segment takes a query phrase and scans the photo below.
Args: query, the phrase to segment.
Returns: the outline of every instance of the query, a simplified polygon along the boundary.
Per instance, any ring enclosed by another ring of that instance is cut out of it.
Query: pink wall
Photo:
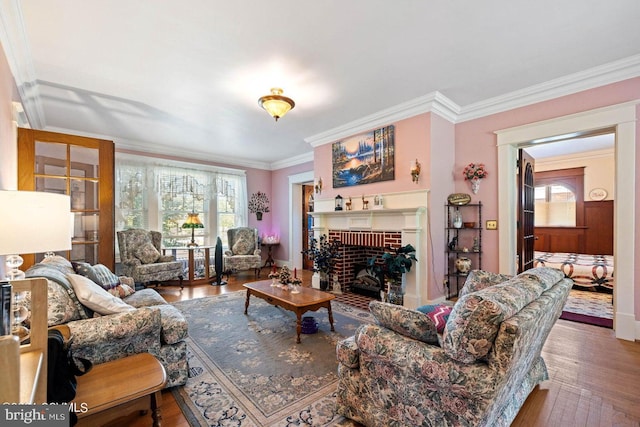
[[[427,248],[429,263],[426,267],[428,271],[427,281],[428,291],[427,295],[431,301],[445,295],[446,291],[443,282],[446,271],[446,259],[444,249],[447,242],[444,228],[446,223],[445,211],[444,206],[447,200],[448,195],[454,192],[454,184],[453,180],[455,155],[455,125],[436,114],[431,114],[431,129],[429,143],[430,156],[428,174],[424,176],[430,190],[428,204],[429,210],[427,235],[425,234],[423,241]]]
[[[298,165],[273,171],[271,174],[271,187],[273,196],[272,201],[271,232],[279,235],[281,240],[282,244],[273,249],[273,255],[276,260],[291,260],[292,256],[289,253],[289,243],[290,239],[289,232],[289,222],[290,214],[293,209],[301,209],[301,206],[291,206],[289,202],[289,176],[311,171],[313,170],[313,162],[307,162]]]
[[[425,171],[425,167],[429,168],[429,148],[428,144],[430,128],[430,114],[423,114],[394,123],[395,127],[395,180],[349,187],[333,188],[332,181],[332,163],[331,156],[332,144],[328,143],[314,148],[314,174],[316,179],[322,178],[323,182],[322,198],[333,198],[339,194],[343,197],[358,197],[370,195],[390,193],[428,188],[428,181],[423,177],[428,175]],[[413,182],[410,173],[410,165],[417,158],[422,165],[423,178],[417,184]]]
[[[497,178],[498,164],[495,131],[516,126],[559,117],[640,99],[640,77],[616,83],[493,115],[456,124],[456,153],[455,168],[458,173],[454,176],[456,192],[469,192],[469,185],[460,174],[465,165],[471,162],[484,162],[490,175],[481,182],[481,188],[477,197],[485,206],[483,214],[484,219],[498,219],[498,183]],[[499,224],[498,231],[486,231],[483,235],[483,268],[493,271],[498,271],[498,242]],[[636,253],[635,258],[636,274],[640,274],[640,234],[640,217],[636,216]],[[640,283],[635,283],[635,312],[640,313]],[[636,186],[636,206],[640,208],[640,186]],[[640,150],[636,150],[636,172],[640,166]],[[640,139],[640,130],[637,126],[636,144]],[[637,118],[640,118],[640,109],[638,109]]]
[[[315,166],[315,176],[323,178],[324,185],[323,198],[332,198],[339,194],[344,197],[377,194],[384,194],[415,190],[430,189],[429,196],[425,203],[428,208],[427,227],[420,239],[428,264],[423,267],[427,274],[427,297],[432,300],[445,296],[443,281],[446,270],[444,250],[445,240],[444,226],[445,220],[444,206],[448,195],[454,191],[453,168],[455,156],[455,125],[436,114],[426,113],[411,118],[395,122],[396,170],[395,180],[358,186],[333,189],[331,179],[331,143],[316,148],[314,152]],[[416,158],[421,165],[421,174],[418,184],[411,181],[410,166]]]
[[[252,169],[247,169],[247,203],[251,196],[251,195],[259,191],[266,194],[270,202],[270,212],[263,214],[263,219],[260,221],[257,220],[256,214],[252,213],[248,213],[248,226],[257,228],[260,236],[270,232],[272,220],[274,217],[274,211],[275,202],[273,198],[272,187],[272,172],[268,170]]]

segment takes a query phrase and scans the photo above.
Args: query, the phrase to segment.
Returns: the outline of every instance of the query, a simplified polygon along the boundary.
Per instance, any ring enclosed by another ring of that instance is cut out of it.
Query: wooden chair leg
[[[151,394],[151,407],[153,423],[153,427],[160,427],[162,424],[162,418],[161,411],[162,399],[161,390]]]

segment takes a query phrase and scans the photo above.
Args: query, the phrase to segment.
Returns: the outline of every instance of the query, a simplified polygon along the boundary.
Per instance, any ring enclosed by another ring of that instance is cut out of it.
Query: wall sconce
[[[414,161],[416,162],[412,162],[410,172],[412,177],[412,181],[416,183],[418,182],[421,168],[421,166],[417,159]]]
[[[317,182],[316,182],[314,187],[315,189],[315,193],[317,194],[321,194],[323,185],[322,178],[320,177]]]

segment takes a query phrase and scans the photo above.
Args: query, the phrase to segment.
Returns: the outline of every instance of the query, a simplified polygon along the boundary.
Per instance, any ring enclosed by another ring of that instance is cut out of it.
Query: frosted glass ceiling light
[[[271,88],[271,95],[262,96],[258,101],[260,106],[268,112],[276,121],[280,118],[287,114],[287,112],[295,107],[294,101],[288,97],[282,96],[283,90],[279,88]]]

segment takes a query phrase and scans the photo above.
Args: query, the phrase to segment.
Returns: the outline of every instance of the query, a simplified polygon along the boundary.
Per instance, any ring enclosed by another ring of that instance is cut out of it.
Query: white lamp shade
[[[71,249],[72,226],[69,196],[53,193],[26,191],[0,191],[0,255],[39,253],[51,251],[52,252]]]

